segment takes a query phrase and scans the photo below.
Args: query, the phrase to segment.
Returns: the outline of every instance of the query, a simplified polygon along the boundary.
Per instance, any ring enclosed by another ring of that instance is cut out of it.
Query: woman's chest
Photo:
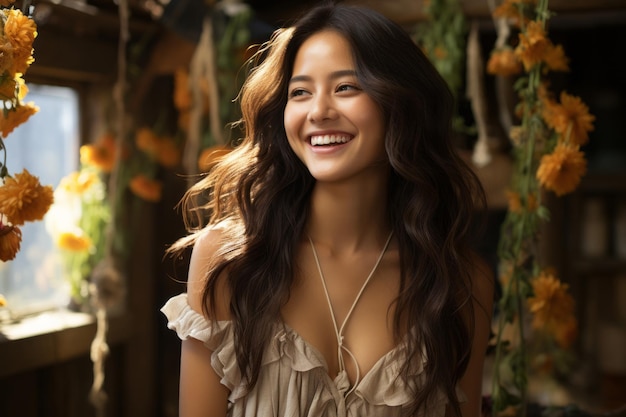
[[[346,265],[341,268],[329,268],[320,276],[315,265],[304,265],[291,290],[289,299],[282,311],[282,320],[322,355],[326,362],[329,375],[332,379],[344,368],[352,384],[366,375],[379,360],[396,346],[393,329],[394,313],[394,302],[398,295],[399,287],[399,273],[391,262],[381,263],[375,275],[364,286],[367,276],[366,268],[358,264]]]

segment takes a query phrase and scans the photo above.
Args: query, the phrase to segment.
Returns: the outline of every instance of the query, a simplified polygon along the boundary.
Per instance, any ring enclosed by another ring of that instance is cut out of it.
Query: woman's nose
[[[337,117],[337,111],[332,101],[329,97],[320,94],[315,96],[312,101],[311,106],[308,117],[310,121],[315,122],[320,122],[325,120],[329,120],[333,119]]]

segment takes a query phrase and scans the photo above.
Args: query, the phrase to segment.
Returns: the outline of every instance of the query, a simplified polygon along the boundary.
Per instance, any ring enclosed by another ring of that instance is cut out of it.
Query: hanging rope
[[[486,119],[487,107],[484,91],[484,84],[483,80],[484,68],[484,63],[481,50],[477,23],[473,22],[470,29],[467,45],[467,85],[466,94],[470,102],[476,125],[478,136],[477,142],[475,144],[472,159],[475,165],[479,167],[483,167],[490,163],[492,158],[489,142]]]
[[[224,140],[221,125],[219,99],[219,91],[215,58],[215,48],[213,39],[212,11],[204,19],[202,32],[190,64],[189,87],[192,93],[192,105],[190,115],[190,123],[187,140],[184,151],[183,162],[186,174],[190,174],[190,181],[195,181],[191,174],[198,173],[197,160],[201,145],[202,123],[201,124],[204,102],[203,91],[199,87],[205,80],[208,86],[210,132],[217,144],[223,144]]]
[[[125,100],[127,67],[126,58],[126,46],[130,37],[128,28],[129,14],[128,0],[118,0],[119,19],[118,62],[117,82],[113,91],[113,96],[117,112],[117,129],[114,165],[109,178],[108,191],[112,219],[107,226],[105,244],[105,253],[104,258],[94,269],[91,277],[90,292],[93,305],[96,309],[97,326],[96,333],[91,345],[90,357],[93,364],[93,382],[89,396],[90,401],[94,407],[98,417],[105,417],[106,411],[107,396],[104,390],[105,371],[104,367],[105,361],[109,353],[109,347],[107,343],[108,319],[108,310],[118,305],[124,294],[124,283],[115,263],[114,243],[118,218],[120,212],[119,208],[121,192],[118,188],[121,158],[123,146],[126,134],[126,117]]]

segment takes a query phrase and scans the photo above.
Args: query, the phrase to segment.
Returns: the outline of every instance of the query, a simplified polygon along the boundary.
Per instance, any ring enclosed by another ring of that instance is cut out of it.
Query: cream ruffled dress
[[[423,364],[415,372],[412,387],[407,387],[398,376],[405,353],[402,343],[382,357],[367,374],[360,379],[355,387],[351,387],[347,374],[344,369],[334,380],[328,375],[328,369],[324,357],[293,330],[282,323],[277,323],[275,333],[265,352],[258,381],[251,391],[247,392],[236,361],[232,326],[230,321],[211,322],[188,305],[187,295],[183,293],[171,298],[161,310],[168,319],[168,327],[176,331],[180,339],[194,338],[203,342],[211,354],[212,366],[221,379],[221,383],[230,390],[228,417],[384,417],[409,416],[406,407],[412,400],[411,392],[419,389]],[[430,417],[444,417],[447,400],[441,393],[426,414]]]

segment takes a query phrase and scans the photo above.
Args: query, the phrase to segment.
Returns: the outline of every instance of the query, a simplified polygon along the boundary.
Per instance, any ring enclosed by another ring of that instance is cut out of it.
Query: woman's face
[[[333,182],[346,180],[373,170],[386,169],[388,159],[384,148],[385,122],[381,108],[361,88],[357,79],[350,46],[346,39],[335,31],[325,30],[310,36],[302,45],[297,53],[288,89],[288,99],[284,113],[284,124],[289,144],[317,181]]]

